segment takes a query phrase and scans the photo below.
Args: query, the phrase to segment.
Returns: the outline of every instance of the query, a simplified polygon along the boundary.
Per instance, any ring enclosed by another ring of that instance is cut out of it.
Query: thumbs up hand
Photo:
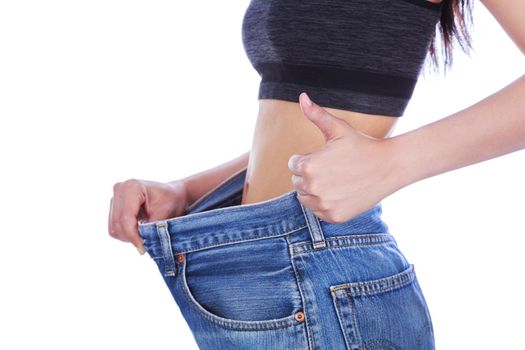
[[[311,101],[304,91],[299,97],[299,102],[304,115],[318,127],[324,136],[326,143],[322,148],[314,152],[301,155],[292,155],[288,162],[288,166],[292,173],[291,179],[294,188],[297,192],[299,201],[314,212],[322,220],[333,223],[341,223],[347,221],[375,205],[383,199],[403,186],[397,171],[393,144],[389,138],[382,139],[369,136],[355,129],[343,119],[336,117],[317,104]]]

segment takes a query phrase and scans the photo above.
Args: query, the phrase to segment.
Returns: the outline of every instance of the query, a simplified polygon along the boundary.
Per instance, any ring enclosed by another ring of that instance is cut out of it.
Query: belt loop
[[[170,235],[167,228],[168,228],[166,221],[157,221],[156,224],[157,232],[161,245],[162,253],[165,267],[164,276],[175,276],[177,271],[173,253],[172,248],[171,242]]]
[[[326,241],[325,243],[323,232],[319,221],[317,217],[309,208],[304,206],[301,202],[299,202],[303,211],[309,230],[314,249],[321,249],[326,247]]]

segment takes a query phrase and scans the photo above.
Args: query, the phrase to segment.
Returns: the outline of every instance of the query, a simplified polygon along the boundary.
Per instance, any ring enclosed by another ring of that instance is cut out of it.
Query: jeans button
[[[300,322],[304,321],[304,313],[302,311],[298,311],[295,315],[295,317],[296,321]]]

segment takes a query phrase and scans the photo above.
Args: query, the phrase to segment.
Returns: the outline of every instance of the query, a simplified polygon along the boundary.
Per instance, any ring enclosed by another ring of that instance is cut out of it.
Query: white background
[[[140,256],[132,245],[111,238],[106,230],[113,183],[131,178],[171,181],[223,163],[249,150],[257,114],[257,93],[259,78],[246,57],[241,40],[241,20],[249,1],[194,2],[93,0],[89,1],[0,1],[0,83],[1,228],[0,349],[149,349],[154,348],[197,349],[193,338],[151,258]],[[408,259],[414,264],[432,315],[438,349],[500,349],[522,347],[522,329],[525,310],[523,277],[525,232],[523,221],[525,189],[523,185],[525,153],[521,151],[420,181],[383,199],[384,219]],[[451,114],[474,103],[505,86],[525,71],[524,57],[480,2],[475,3],[473,36],[475,49],[470,58],[457,49],[451,74],[421,77],[412,99],[394,134],[400,134]]]

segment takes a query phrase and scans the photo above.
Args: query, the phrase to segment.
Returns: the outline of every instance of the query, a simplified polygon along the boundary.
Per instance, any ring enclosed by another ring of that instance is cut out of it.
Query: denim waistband
[[[388,227],[380,218],[382,207],[380,202],[357,216],[343,223],[333,224],[322,220],[300,202],[297,197],[297,191],[293,190],[265,201],[240,205],[247,168],[243,168],[229,177],[198,200],[185,215],[152,222],[139,221],[138,228],[146,250],[154,259],[169,255],[175,255],[214,247],[222,245],[286,235],[308,227],[309,237],[314,249],[321,249],[327,246],[321,225],[337,227],[337,231],[342,232],[346,235],[375,232],[388,233]]]

